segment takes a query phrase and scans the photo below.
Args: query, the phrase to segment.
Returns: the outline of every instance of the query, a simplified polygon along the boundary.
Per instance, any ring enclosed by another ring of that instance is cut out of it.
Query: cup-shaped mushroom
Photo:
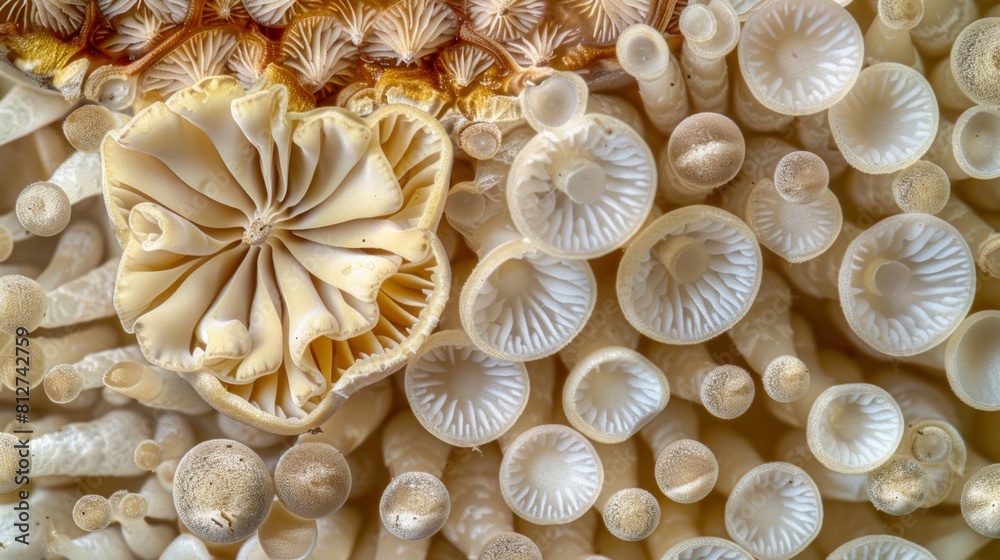
[[[194,534],[205,541],[222,544],[235,543],[253,534],[264,521],[270,509],[273,492],[270,472],[262,459],[250,448],[236,441],[217,439],[203,442],[193,448],[181,459],[175,475],[173,489],[174,503],[181,521]]]
[[[463,327],[474,344],[486,354],[499,359],[515,361],[535,360],[555,353],[568,344],[582,329],[594,308],[597,289],[593,273],[586,261],[568,261],[547,255],[528,241],[514,240],[499,246],[482,257],[463,287],[460,298],[460,314]]]
[[[726,539],[710,536],[708,537],[698,537],[685,540],[670,548],[660,560],[752,560],[753,556],[743,548],[735,543]]]
[[[764,4],[753,12],[744,24],[738,49],[741,72],[754,96],[767,108],[786,115],[806,115],[826,109],[844,97],[854,84],[862,67],[864,51],[862,32],[855,20],[846,10],[832,1],[778,0]]]
[[[728,498],[725,513],[726,528],[731,538],[755,557],[764,560],[784,560],[794,557],[806,548],[818,535],[823,519],[823,506],[817,486],[807,473],[800,468],[785,462],[773,462],[761,465],[749,471],[737,484]]]
[[[680,200],[684,197],[702,198],[714,189],[733,179],[743,166],[746,150],[744,138],[738,126],[729,117],[716,113],[704,112],[694,114],[680,122],[670,136],[665,154],[666,160],[661,156],[660,167],[670,166],[674,176],[668,178],[665,187],[668,197]]]
[[[963,517],[971,528],[982,535],[995,539],[1000,537],[1000,464],[992,464],[979,469],[968,479],[962,491],[961,502],[961,509]]]
[[[908,213],[915,213],[936,214],[943,210],[950,197],[951,187],[950,180],[946,172],[939,166],[929,161],[919,160],[896,174],[892,181],[892,192],[894,200],[901,210]]]
[[[652,208],[656,192],[656,168],[652,153],[643,138],[623,121],[606,115],[589,114],[563,128],[538,134],[521,149],[511,166],[506,191],[512,221],[520,232],[545,252],[561,258],[592,258],[604,255],[621,246],[639,230]]]
[[[939,110],[934,93],[929,83],[917,70],[897,63],[886,62],[873,65],[862,71],[854,86],[844,98],[831,107],[828,114],[834,138],[843,155],[850,165],[866,173],[885,174],[900,170],[910,165],[926,153],[934,141],[938,127]]]
[[[459,330],[437,332],[431,336],[410,360],[405,372],[405,389],[408,401],[416,417],[427,431],[443,441],[459,447],[478,447],[496,439],[515,422],[527,405],[529,392],[529,380],[524,364],[489,356],[476,347],[465,333]]]
[[[653,363],[635,350],[618,346],[608,346],[589,354],[575,365],[567,378],[563,391],[563,409],[571,425],[592,440],[603,443],[617,443],[629,439],[652,418],[661,412],[667,404],[670,394],[669,384],[663,372]]]
[[[1000,339],[997,334],[1000,330],[1000,310],[986,310],[968,315],[948,340],[945,355],[945,369],[951,389],[964,403],[978,410],[996,411],[1000,409]]]
[[[578,74],[571,72],[556,72],[537,85],[528,87],[521,92],[520,101],[522,115],[530,126],[539,132],[561,128],[579,118],[585,113],[587,105],[588,88],[583,79]]]
[[[845,543],[832,552],[826,560],[878,560],[888,558],[896,558],[910,560],[937,560],[935,556],[925,548],[915,543],[894,535],[880,534],[860,537]]]
[[[947,222],[926,214],[903,214],[886,218],[859,235],[846,250],[840,271],[839,288],[841,303],[847,321],[854,333],[875,350],[893,356],[912,356],[942,343],[958,327],[970,308],[976,284],[975,267],[971,251],[959,232]]]
[[[843,223],[843,216],[839,201],[832,191],[825,189],[817,199],[807,203],[797,203],[789,201],[781,195],[773,181],[764,177],[753,187],[747,202],[746,211],[747,222],[756,235],[759,242],[787,261],[793,263],[807,261],[826,251],[835,242]]]
[[[274,477],[275,492],[288,511],[296,516],[308,519],[318,519],[340,509],[348,498],[351,486],[351,471],[346,459],[336,448],[325,443],[317,442],[302,442],[293,446],[281,456],[275,468]]]
[[[541,525],[564,524],[579,518],[595,503],[605,478],[603,466],[593,446],[583,435],[566,426],[551,424],[535,427],[523,433],[505,450],[500,470],[500,484],[503,498],[514,513],[527,521]]]
[[[735,324],[749,309],[760,285],[762,270],[761,252],[751,230],[737,217],[723,210],[703,205],[695,205],[672,211],[659,218],[633,239],[619,265],[616,286],[619,302],[626,317],[635,329],[656,341],[668,344],[693,344],[713,338]]]
[[[977,105],[964,111],[955,123],[952,139],[954,156],[961,169],[971,177],[978,179],[991,179],[1000,177],[1000,107]],[[1000,34],[1000,24],[996,30]],[[1000,57],[1000,47],[997,52]],[[1000,18],[993,18],[999,22]]]
[[[822,392],[814,403],[808,418],[807,430],[809,447],[813,454],[824,466],[836,472],[848,474],[869,472],[889,459],[901,441],[905,427],[903,415],[898,405],[889,393],[875,385],[862,383],[836,385]]]
[[[987,17],[972,22],[965,26],[952,45],[950,58],[952,71],[956,82],[965,94],[974,102],[981,105],[994,106],[1000,105],[1000,88],[996,87],[1000,79],[1000,69],[995,62],[1000,53],[1000,17]]]
[[[822,197],[829,185],[830,173],[826,163],[819,155],[808,151],[794,151],[783,156],[775,168],[773,180],[775,188],[780,196],[788,202],[799,204],[808,204]]]
[[[711,59],[723,58],[736,47],[740,37],[740,25],[739,18],[731,3],[724,0],[710,0],[702,3],[691,3],[681,11],[678,22],[681,33],[685,39],[685,44],[699,57]]]
[[[895,455],[886,462],[868,473],[867,480],[867,495],[875,508],[891,515],[906,515],[915,511],[924,503],[928,493],[929,481],[926,473],[917,459],[904,455]]]
[[[380,505],[380,513],[383,525],[396,537],[407,540],[419,540],[428,538],[438,532],[448,520],[451,506],[449,491],[438,477],[425,472],[406,472],[392,479],[382,494]]]

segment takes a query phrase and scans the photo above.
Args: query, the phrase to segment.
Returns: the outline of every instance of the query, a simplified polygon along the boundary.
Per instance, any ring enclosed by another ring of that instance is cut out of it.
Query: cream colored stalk
[[[454,514],[449,517],[442,530],[444,535],[469,558],[478,558],[482,560],[497,560],[504,558],[511,560],[531,559],[541,560],[542,556],[536,545],[526,537],[514,532],[513,515],[503,500],[501,492],[501,482],[498,478],[501,462],[499,450],[490,444],[479,451],[458,450],[452,460],[453,467],[446,475],[445,482],[451,493],[451,508]],[[515,552],[505,557],[505,551]]]
[[[959,231],[973,253],[975,261],[979,268],[994,278],[1000,277],[1000,234],[987,222],[980,217],[974,209],[956,197],[951,197],[943,209],[938,213],[938,217],[944,219]]]
[[[596,552],[611,559],[626,558],[637,560],[650,560],[643,541],[624,541],[615,536],[605,527],[599,527],[596,536],[594,545]]]
[[[49,476],[136,476],[145,472],[134,463],[133,455],[137,446],[152,435],[153,427],[144,415],[128,410],[115,410],[93,421],[69,424],[58,431],[33,438],[30,445],[31,453],[31,479]],[[17,477],[18,461],[18,438],[11,434],[0,434],[0,439],[3,443],[0,452],[0,465],[4,476],[0,491],[10,491],[21,486],[23,477]]]
[[[696,112],[706,111],[725,112],[728,105],[729,81],[725,56],[735,48],[739,39],[740,21],[731,3],[720,0],[709,1],[690,5],[681,11],[679,22],[680,32],[686,38],[682,47],[681,64],[685,73],[693,107]]]
[[[30,340],[30,366],[28,372],[29,386],[33,388],[42,383],[45,373],[51,368],[59,364],[74,363],[93,353],[116,347],[119,336],[118,332],[108,324],[95,323],[59,336],[33,336]],[[12,364],[3,374],[3,384],[12,389],[15,387],[15,368],[13,364],[15,357],[14,342],[12,339],[4,350],[4,361],[9,360]]]
[[[75,363],[59,364],[49,369],[43,380],[43,386],[47,396],[55,403],[66,403],[75,400],[81,392],[104,387],[104,375],[119,362],[140,362],[144,360],[138,346],[130,345],[96,352],[87,355]]]
[[[509,429],[497,439],[503,452],[523,433],[529,429],[539,425],[553,423],[553,413],[555,397],[555,387],[557,372],[557,362],[554,356],[547,358],[526,363],[530,381],[530,390],[528,402],[523,412]]]
[[[641,97],[646,114],[661,133],[668,134],[686,117],[689,111],[689,106],[684,76],[676,59],[671,53],[663,35],[653,28],[642,24],[636,24],[629,27],[619,35],[616,45],[618,59],[623,69],[637,80]]]
[[[598,526],[598,517],[593,511],[589,512],[575,521],[562,525],[538,526],[519,519],[515,522],[518,530],[533,541],[542,552],[542,560],[610,560],[605,556],[600,556],[595,551],[594,541]]]
[[[160,560],[212,560],[213,556],[206,545],[205,542],[191,534],[182,534],[177,536],[163,552],[161,556]]]
[[[663,494],[672,500],[681,503],[689,503],[696,502],[707,496],[715,485],[719,474],[719,466],[714,455],[710,449],[698,441],[698,419],[693,407],[685,404],[676,404],[669,407],[651,420],[641,431],[641,435],[653,453],[655,464],[654,471],[657,484]]]
[[[661,508],[662,514],[660,523],[650,536],[643,541],[650,559],[662,559],[671,548],[687,540],[701,536],[697,523],[699,512],[699,504],[678,505],[664,502]]]
[[[602,514],[605,527],[618,538],[629,541],[639,541],[647,537],[659,523],[660,513],[659,505],[655,497],[647,491],[639,487],[636,442],[631,439],[615,444],[595,444],[595,448],[605,470],[605,479],[594,506],[596,510]],[[591,530],[591,541],[594,534]]]
[[[137,466],[145,470],[154,471],[165,462],[180,458],[197,443],[196,435],[183,415],[170,412],[158,415],[156,429],[152,438],[143,441],[135,448],[134,459]]]
[[[87,495],[80,498],[73,509],[73,517],[79,527],[88,531],[101,531],[116,521],[121,527],[122,535],[127,545],[135,555],[144,560],[157,559],[177,535],[176,530],[170,526],[157,524],[152,526],[145,519],[149,511],[149,500],[140,494],[130,494],[125,490],[120,490],[108,498],[98,495]]]
[[[271,503],[269,513],[257,531],[256,537],[261,549],[267,557],[276,560],[292,560],[306,557],[313,551],[318,537],[317,521],[313,519],[304,519],[292,513],[285,508],[282,502],[277,500]]]
[[[105,386],[148,407],[171,410],[188,414],[200,414],[212,409],[189,384],[174,372],[143,362],[126,362],[117,363],[105,372],[103,378]]]
[[[680,346],[653,343],[647,351],[651,360],[665,372],[675,395],[685,400],[702,405],[711,415],[724,419],[731,419],[741,416],[752,404],[755,392],[754,383],[748,372],[741,367],[729,364],[721,365],[715,360],[703,344]]]

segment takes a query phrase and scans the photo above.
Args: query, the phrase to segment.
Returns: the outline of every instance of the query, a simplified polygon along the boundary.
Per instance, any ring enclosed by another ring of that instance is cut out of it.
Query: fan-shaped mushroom
[[[371,58],[385,60],[398,64],[411,64],[434,52],[437,47],[452,40],[455,35],[455,14],[446,4],[437,0],[403,0],[393,4],[381,12],[373,22],[368,40],[362,47],[362,51]]]
[[[654,221],[632,241],[621,260],[616,283],[619,302],[628,321],[641,333],[660,342],[671,344],[691,344],[708,340],[734,325],[747,312],[760,284],[761,252],[748,227],[736,217],[722,210],[707,206],[697,205],[672,211]]]
[[[767,108],[788,115],[807,115],[827,108],[841,100],[853,86],[861,70],[864,55],[862,33],[854,19],[847,11],[832,1],[780,0],[763,4],[746,19],[740,38],[738,51],[741,72],[754,96]]]
[[[506,187],[507,201],[513,222],[519,231],[545,252],[561,258],[594,258],[608,253],[622,245],[639,230],[652,208],[656,191],[656,169],[652,153],[640,135],[624,122],[604,115],[587,114],[560,128],[538,134],[523,146],[511,166]],[[539,88],[553,81],[550,76]]]
[[[859,235],[848,248],[840,272],[840,297],[845,317],[855,333],[876,350],[894,356],[909,356],[926,350],[942,342],[958,327],[971,305],[970,295],[975,285],[975,271],[971,253],[956,229],[940,219],[924,214],[902,214],[885,219]]]
[[[528,32],[539,24],[546,13],[546,6],[543,0],[466,0],[465,5],[465,12],[475,30],[487,36],[500,41],[505,41],[513,39]]]
[[[831,107],[828,114],[834,137],[839,148],[850,165],[866,173],[885,174],[905,168],[921,157],[933,144],[938,126],[938,109],[933,90],[925,78],[914,69],[897,63],[886,62],[871,66],[862,71],[855,85],[846,96]]]

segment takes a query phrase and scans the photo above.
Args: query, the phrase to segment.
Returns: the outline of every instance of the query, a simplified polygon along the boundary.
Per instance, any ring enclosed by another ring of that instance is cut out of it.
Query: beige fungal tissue
[[[331,560],[991,560],[1000,553],[1000,0],[0,0],[0,559]]]

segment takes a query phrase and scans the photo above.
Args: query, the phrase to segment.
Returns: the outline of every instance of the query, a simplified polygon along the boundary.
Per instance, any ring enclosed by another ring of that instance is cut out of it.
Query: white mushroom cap
[[[979,105],[970,108],[963,112],[955,123],[952,139],[955,159],[962,170],[970,176],[979,179],[991,179],[1000,177],[1000,107]],[[1000,25],[996,28],[1000,33]]]
[[[729,540],[717,537],[694,537],[680,542],[667,551],[660,560],[752,560],[753,556],[743,548]]]
[[[0,278],[0,331],[13,336],[19,327],[23,327],[31,331],[35,330],[41,324],[47,309],[47,300],[46,291],[35,280],[19,275],[5,275]]]
[[[815,401],[809,414],[807,431],[809,447],[815,457],[826,467],[836,472],[847,474],[857,474],[870,471],[889,459],[901,441],[905,427],[903,415],[898,405],[889,393],[875,385],[862,383],[836,385],[823,391]]]
[[[725,56],[737,46],[740,34],[740,23],[739,18],[731,2],[724,0],[710,0],[703,3],[690,3],[681,11],[678,21],[679,30],[685,39],[685,45],[700,58],[717,59]]]
[[[885,535],[880,534],[860,537],[845,543],[832,552],[826,560],[877,560],[891,558],[897,558],[901,560],[937,560],[935,556],[925,548],[915,543],[894,535]]]
[[[845,97],[830,108],[828,115],[831,128],[837,145],[850,165],[866,173],[883,174],[900,170],[910,165],[926,153],[934,141],[938,127],[939,111],[934,93],[928,81],[916,70],[898,63],[886,62],[873,65],[862,71],[855,85]]]
[[[380,512],[382,523],[396,537],[407,540],[419,540],[427,538],[435,534],[444,526],[450,514],[451,505],[449,492],[440,479],[428,473],[420,472],[406,472],[392,479],[383,492],[380,503]]]
[[[571,428],[561,425],[552,424],[534,427],[521,434],[505,451],[500,470],[501,491],[508,506],[520,517],[535,524],[546,525],[567,523],[580,517],[595,503],[604,481],[604,469],[597,452],[585,437]]]
[[[108,499],[100,495],[92,494],[83,496],[76,502],[73,508],[73,519],[77,526],[86,531],[98,531],[108,526],[113,520],[113,513],[111,505]]]
[[[650,213],[656,193],[656,168],[652,153],[644,139],[623,121],[605,115],[589,114],[560,129],[539,134],[525,144],[511,165],[506,192],[512,220],[519,231],[534,242],[545,252],[563,258],[593,258],[604,255],[621,246],[639,230]]]
[[[217,439],[200,443],[185,454],[178,465],[173,482],[174,503],[181,521],[198,537],[209,542],[223,544],[235,543],[250,535],[260,527],[269,511],[273,495],[271,476],[262,459],[249,447],[231,440]]]
[[[520,95],[522,114],[530,126],[539,132],[564,127],[584,114],[587,106],[588,88],[585,82],[578,74],[571,72],[556,72],[537,85],[525,88]]]
[[[748,310],[759,288],[763,269],[760,249],[747,225],[728,212],[710,206],[694,205],[669,212],[652,223],[631,242],[620,262],[616,285],[622,311],[635,329],[654,340],[668,344],[692,344],[710,339],[733,326]]]
[[[907,30],[911,29],[919,24],[924,14],[924,0],[878,0],[877,5],[877,13],[879,18],[883,24],[892,29]]]
[[[823,506],[818,488],[805,471],[789,463],[773,462],[761,465],[751,470],[737,483],[726,504],[725,517],[727,531],[736,543],[745,548],[757,558],[764,560],[783,560],[791,558],[801,552],[816,538],[823,521]]]
[[[41,181],[32,184],[21,191],[16,204],[16,213],[18,220],[27,231],[35,235],[46,237],[54,236],[63,231],[69,223],[72,210],[72,205],[66,192],[59,186],[53,183]]]
[[[809,260],[826,251],[835,242],[843,224],[843,214],[837,196],[828,189],[823,190],[817,198],[807,203],[790,202],[779,193],[774,182],[764,177],[752,188],[746,208],[747,222],[753,230],[761,244],[768,248],[789,262],[796,263]]]
[[[596,303],[596,282],[591,269],[585,261],[570,261],[546,255],[526,241],[515,240],[504,244],[482,257],[463,287],[460,298],[460,312],[462,324],[473,343],[485,353],[495,358],[514,361],[534,360],[553,354],[565,346],[582,330]]]
[[[833,2],[818,2],[807,0],[776,0],[764,4],[752,12],[743,25],[738,51],[741,72],[754,96],[767,108],[786,115],[807,115],[826,109],[844,97],[854,84],[862,67],[864,51],[862,31],[850,13]]]
[[[977,104],[995,106],[1000,105],[1000,69],[996,64],[996,58],[1000,53],[1000,17],[989,17],[976,20],[964,27],[952,45],[950,61],[954,78],[964,93]]]
[[[923,160],[919,160],[895,175],[892,182],[892,190],[894,201],[904,212],[915,213],[936,214],[943,210],[949,199],[951,190],[950,180],[946,172],[936,164]]]
[[[487,160],[497,155],[500,150],[502,142],[502,134],[500,129],[496,124],[488,122],[476,122],[462,128],[459,134],[459,145],[470,156],[478,160]]]
[[[992,464],[979,469],[968,479],[962,491],[961,502],[961,508],[962,514],[969,526],[978,533],[991,538],[1000,538],[1000,464]]]
[[[794,151],[783,156],[775,169],[773,181],[775,188],[780,196],[787,201],[798,204],[808,204],[820,198],[824,193],[829,185],[830,175],[826,162],[820,156],[808,151]]]
[[[494,358],[480,351],[461,330],[440,331],[432,335],[410,360],[405,371],[405,388],[408,401],[417,419],[426,430],[443,441],[459,447],[476,447],[494,440],[508,430],[526,407],[530,390],[528,375],[523,363]]]
[[[1000,330],[1000,310],[986,310],[972,314],[965,318],[948,340],[945,356],[945,369],[951,389],[964,403],[978,410],[1000,410],[1000,342],[997,335]]]
[[[343,455],[333,446],[319,442],[299,442],[281,456],[275,468],[274,476],[275,492],[288,511],[297,516],[309,519],[317,519],[340,509],[350,494],[351,482],[351,473],[349,465]]]
[[[947,222],[926,214],[901,214],[881,221],[859,235],[848,247],[840,271],[840,298],[844,313],[853,332],[873,348],[885,354],[896,356],[908,356],[920,353],[944,341],[959,325],[970,308],[976,284],[975,267],[971,251],[959,232]]]
[[[924,470],[916,459],[902,455],[897,455],[867,474],[867,495],[875,508],[891,515],[905,515],[913,512],[921,506],[926,499],[929,481]]]
[[[626,488],[612,494],[604,506],[603,517],[605,525],[610,532],[620,539],[628,541],[640,541],[649,536],[660,522],[660,507],[656,498],[649,492],[640,488]]]
[[[617,443],[628,439],[666,406],[670,396],[669,383],[661,370],[646,358],[634,350],[618,346],[608,346],[587,355],[575,365],[567,378],[563,391],[563,408],[571,425],[589,438],[602,443]]]

